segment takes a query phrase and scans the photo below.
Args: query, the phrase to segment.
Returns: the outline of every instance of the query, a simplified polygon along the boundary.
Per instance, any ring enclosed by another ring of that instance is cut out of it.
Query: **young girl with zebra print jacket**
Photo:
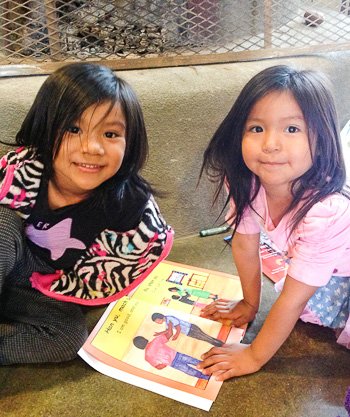
[[[49,76],[42,86],[16,137],[16,143],[20,148],[2,157],[0,169],[0,364],[51,362],[73,359],[87,336],[86,324],[80,305],[99,305],[108,303],[127,294],[140,283],[169,252],[172,244],[173,231],[165,222],[153,198],[151,186],[138,174],[147,156],[147,137],[141,108],[132,88],[107,68],[95,64],[79,63],[62,67]]]

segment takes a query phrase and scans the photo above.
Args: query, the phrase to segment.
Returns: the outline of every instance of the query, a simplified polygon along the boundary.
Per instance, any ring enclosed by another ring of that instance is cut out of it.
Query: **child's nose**
[[[272,152],[276,150],[279,150],[280,146],[280,142],[278,133],[274,131],[266,131],[264,136],[263,149],[264,152]]]
[[[104,150],[102,142],[96,136],[92,135],[88,135],[87,137],[83,138],[82,143],[82,149],[83,153],[88,153],[92,155],[102,155],[104,154]]]

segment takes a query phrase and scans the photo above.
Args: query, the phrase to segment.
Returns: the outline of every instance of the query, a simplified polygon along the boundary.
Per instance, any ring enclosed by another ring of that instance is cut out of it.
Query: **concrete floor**
[[[225,381],[217,398],[209,413],[110,378],[95,371],[79,358],[64,364],[23,365],[0,367],[0,416],[33,417],[149,417],[162,417],[166,416],[179,417],[209,416],[214,417],[347,417],[344,407],[345,394],[350,383],[350,351],[335,344],[332,330],[299,322],[284,345],[271,361],[255,374]],[[222,235],[202,238],[196,237],[179,239],[175,241],[169,260],[231,273],[236,273],[229,248],[225,248]],[[248,329],[244,341],[251,341],[259,330],[276,296],[271,281],[264,277],[262,304],[258,316]],[[99,308],[88,312],[87,317],[90,326],[94,325],[104,309]]]

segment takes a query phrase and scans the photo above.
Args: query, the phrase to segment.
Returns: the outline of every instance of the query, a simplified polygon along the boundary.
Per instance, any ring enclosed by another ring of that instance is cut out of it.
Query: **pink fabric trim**
[[[32,283],[32,287],[38,290],[49,297],[68,302],[73,302],[77,304],[94,306],[108,304],[128,294],[138,286],[154,269],[159,263],[167,257],[170,252],[173,243],[174,235],[173,230],[167,232],[166,242],[161,256],[143,273],[130,285],[116,294],[109,297],[90,300],[82,299],[72,296],[61,295],[46,289],[46,288],[50,287],[53,280],[59,278],[60,274],[59,270],[56,274],[46,275],[42,275],[38,273],[34,273],[30,279]]]
[[[342,331],[341,331],[337,340],[337,343],[341,345],[347,347],[345,348],[350,349],[350,316],[344,328]]]
[[[321,326],[326,327],[320,320],[318,316],[313,312],[311,310],[307,305],[299,318],[303,321],[303,322],[308,323],[316,324]]]
[[[344,329],[335,329],[337,339],[337,343],[349,349],[350,349],[350,316],[345,325]],[[310,323],[322,326],[327,327],[326,325],[322,323],[317,315],[313,312],[311,310],[307,305],[299,318],[306,323]],[[284,283],[285,279],[283,279],[273,286],[277,292],[281,292],[283,288]]]
[[[346,324],[344,329],[333,329],[335,330],[335,334],[337,338],[336,342],[341,345],[347,348],[348,349],[350,349],[350,316]],[[310,323],[319,325],[324,327],[328,327],[320,321],[317,315],[310,310],[308,306],[304,309],[304,310],[300,317],[301,320],[307,323]]]
[[[17,166],[18,165],[9,165],[6,171],[5,178],[4,178],[0,192],[0,200],[2,200],[7,194],[13,181],[14,173],[14,171]]]
[[[285,278],[282,278],[281,280],[274,284],[274,288],[276,292],[282,292],[283,287],[285,282]]]

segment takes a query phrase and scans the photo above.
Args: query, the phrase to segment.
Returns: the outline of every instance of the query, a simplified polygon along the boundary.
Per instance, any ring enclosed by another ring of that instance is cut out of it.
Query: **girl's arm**
[[[259,308],[261,287],[261,274],[260,251],[259,247],[260,239],[260,234],[243,234],[236,232],[232,239],[232,251],[233,257],[241,282],[244,299],[239,301],[235,300],[219,299],[207,306],[201,313],[201,317],[209,318],[213,320],[226,319],[230,319],[235,326],[239,327],[253,320]]]
[[[204,374],[221,373],[215,378],[218,380],[224,380],[234,376],[238,376],[255,372],[259,370],[276,352],[287,338],[293,329],[307,302],[317,290],[317,287],[307,285],[292,278],[287,276],[283,290],[271,309],[261,330],[251,345],[238,344],[226,345],[220,348],[217,347],[213,348],[202,356],[203,361],[197,366]]]

